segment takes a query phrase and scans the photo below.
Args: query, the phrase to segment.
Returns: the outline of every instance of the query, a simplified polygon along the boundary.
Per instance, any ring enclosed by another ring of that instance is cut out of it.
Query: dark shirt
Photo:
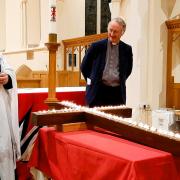
[[[109,40],[107,46],[106,59],[106,63],[105,68],[103,72],[103,78],[102,76],[103,83],[109,86],[114,86],[112,87],[119,86],[120,82],[119,81],[119,44],[115,45],[112,45],[112,44]]]

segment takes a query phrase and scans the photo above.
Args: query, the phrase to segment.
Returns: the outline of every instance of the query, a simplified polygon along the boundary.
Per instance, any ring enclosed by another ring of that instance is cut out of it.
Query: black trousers
[[[91,104],[89,104],[89,107],[100,106],[117,105],[122,105],[123,103],[123,102],[120,86],[112,87],[113,86],[108,86],[104,84],[101,84],[95,97]]]

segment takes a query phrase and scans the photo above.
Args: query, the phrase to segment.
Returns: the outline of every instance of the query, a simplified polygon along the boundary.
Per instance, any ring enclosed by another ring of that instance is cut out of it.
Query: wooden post
[[[44,44],[47,46],[47,47],[49,51],[49,65],[48,82],[48,97],[45,101],[46,105],[47,103],[50,108],[53,108],[54,105],[53,104],[59,100],[56,97],[56,52],[58,48],[58,46],[61,44],[57,43],[57,34],[49,34],[49,42]]]

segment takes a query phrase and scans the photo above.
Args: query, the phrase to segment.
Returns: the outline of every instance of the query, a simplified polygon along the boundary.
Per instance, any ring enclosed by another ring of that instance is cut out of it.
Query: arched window
[[[89,35],[98,33],[102,33],[107,31],[107,25],[111,18],[111,15],[109,7],[110,0],[85,0],[85,35]]]

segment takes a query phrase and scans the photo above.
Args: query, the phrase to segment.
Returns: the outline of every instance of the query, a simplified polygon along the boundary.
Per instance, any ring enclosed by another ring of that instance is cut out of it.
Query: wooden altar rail
[[[79,85],[85,85],[85,82],[82,78],[81,80],[80,66],[82,59],[86,51],[90,45],[94,42],[102,39],[107,38],[107,33],[101,33],[103,34],[98,34],[92,35],[76,38],[64,40],[62,41],[64,48],[64,70],[65,72],[68,68],[67,63],[68,65],[67,60],[69,60],[68,63],[71,59],[71,71],[74,71],[75,69],[75,60],[76,62],[77,71],[79,72]]]

